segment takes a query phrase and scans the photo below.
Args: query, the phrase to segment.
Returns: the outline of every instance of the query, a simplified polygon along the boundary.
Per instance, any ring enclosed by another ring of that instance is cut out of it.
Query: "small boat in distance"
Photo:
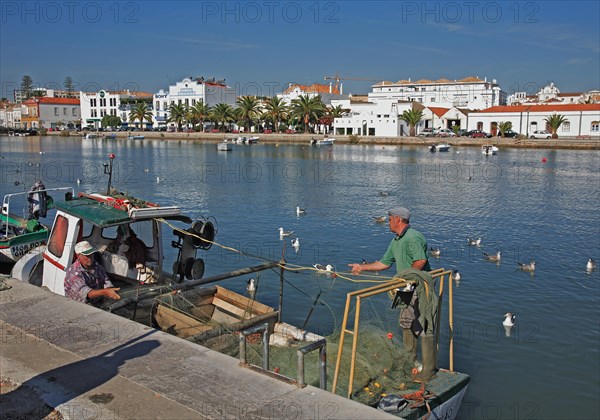
[[[451,146],[449,144],[445,143],[442,143],[438,144],[431,144],[429,147],[430,152],[434,153],[435,152],[448,152]]]
[[[220,151],[230,151],[232,150],[232,146],[231,143],[225,142],[219,142],[221,143],[217,143],[217,150]]]
[[[313,138],[312,138],[310,142],[311,146],[320,146],[333,145],[335,141],[335,139],[331,138],[325,138],[320,140]]]
[[[497,147],[493,145],[483,145],[482,148],[482,154],[487,155],[496,155],[499,150],[498,147]]]
[[[130,140],[142,140],[146,137],[142,135],[129,135],[128,138]]]

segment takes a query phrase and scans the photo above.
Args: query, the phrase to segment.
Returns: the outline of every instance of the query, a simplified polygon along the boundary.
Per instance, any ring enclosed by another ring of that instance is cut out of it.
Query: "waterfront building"
[[[411,109],[413,105],[409,102],[401,102],[397,100],[379,100],[375,102],[367,101],[362,98],[356,99],[352,98],[343,100],[336,100],[332,102],[332,106],[340,105],[344,109],[348,110],[345,115],[334,120],[334,133],[338,135],[381,136],[393,137],[407,135],[409,131],[408,125],[398,117],[406,110]]]
[[[80,125],[81,121],[80,106],[80,99],[71,98],[37,97],[28,99],[21,104],[21,126],[23,129],[50,128],[56,128],[64,126],[73,128]]]
[[[77,98],[78,96],[77,92],[69,92],[69,91],[53,89],[41,87],[37,87],[32,89],[30,96],[35,97],[63,98]],[[25,91],[15,89],[13,93],[15,103],[21,103],[27,99]]]
[[[219,80],[212,78],[197,77],[197,78],[190,77],[169,86],[168,91],[161,90],[153,95],[153,123],[154,127],[163,127],[167,125],[170,114],[169,109],[171,105],[184,105],[188,107],[194,106],[201,101],[211,107],[221,103],[225,103],[235,107],[237,95],[234,89],[230,87],[225,83],[225,79]],[[174,122],[170,126],[175,127]]]
[[[536,131],[545,130],[550,131],[545,119],[554,114],[563,115],[568,121],[561,126],[556,134],[560,136],[574,137],[581,136],[600,137],[600,103],[592,104],[535,104],[504,106],[493,107],[468,114],[468,130],[476,129],[485,131],[494,135],[498,135],[498,123],[508,121],[512,123],[512,130],[527,136]]]
[[[151,111],[151,106],[152,94],[147,92],[131,92],[130,90],[118,91],[112,91],[102,90],[98,92],[80,92],[81,114],[82,126],[95,129],[100,128],[103,116],[110,115],[118,116],[121,120],[121,127],[128,127],[130,123],[129,120],[131,108],[140,102],[145,102]],[[151,122],[146,125],[151,127]],[[135,127],[135,122],[131,124]]]
[[[600,103],[600,91],[594,90],[587,92],[578,92],[562,93],[552,82],[542,88],[535,95],[529,95],[525,92],[516,92],[508,96],[507,101],[507,105],[539,104],[550,103],[556,105],[560,105],[575,104],[579,103],[583,104],[596,103]]]
[[[12,129],[21,129],[21,105],[8,102],[0,102],[0,127]]]
[[[320,95],[323,103],[328,106],[332,104],[332,101],[337,101],[350,98],[348,95],[341,95],[339,89],[331,83],[327,85],[315,83],[311,85],[305,85],[289,83],[288,87],[281,94],[276,95],[287,104],[290,105],[294,99],[296,99],[303,95],[312,98]]]
[[[383,81],[372,86],[372,91],[368,95],[370,101],[375,102],[382,99],[393,99],[401,101],[416,102],[426,106],[449,108],[455,107],[472,110],[482,109],[506,104],[506,95],[494,78],[490,83],[486,77],[482,80],[477,77],[468,77],[463,79],[452,81],[447,79],[431,80],[423,79],[415,81],[407,80],[401,80],[397,82]]]

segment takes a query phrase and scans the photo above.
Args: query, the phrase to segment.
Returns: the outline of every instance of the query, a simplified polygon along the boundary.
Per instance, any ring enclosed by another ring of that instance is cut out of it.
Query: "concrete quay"
[[[354,141],[348,136],[332,135],[328,136],[336,139],[336,144],[379,145],[417,145],[427,146],[433,143],[445,142],[453,146],[480,147],[484,145],[491,144],[501,147],[540,149],[577,149],[600,150],[600,136],[588,138],[561,137],[557,139],[531,139],[501,138],[497,137],[487,138],[454,137],[450,138],[436,137],[389,137],[357,136]],[[139,132],[117,132],[113,133],[99,132],[98,135],[114,134],[119,138],[125,139],[130,135],[144,135],[147,140],[182,141],[193,141],[220,142],[227,138],[235,138],[241,136],[259,135],[261,143],[302,144],[309,145],[312,138],[323,139],[324,135],[306,134],[286,134],[272,133],[268,134],[224,133],[178,132],[163,132],[141,131]],[[48,132],[47,135],[60,136],[60,132]],[[82,133],[71,132],[71,136],[82,136]]]
[[[0,400],[0,417],[4,419],[18,418],[129,419],[202,419],[372,419],[397,418],[386,413],[310,386],[300,388],[240,366],[238,360],[203,347],[92,307],[78,303],[40,288],[8,278],[4,282],[12,288],[0,292],[0,374],[2,389]]]

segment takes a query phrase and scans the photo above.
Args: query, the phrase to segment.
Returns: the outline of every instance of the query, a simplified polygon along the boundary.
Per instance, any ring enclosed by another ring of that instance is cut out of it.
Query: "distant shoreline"
[[[425,146],[435,143],[444,142],[454,146],[480,147],[484,145],[491,144],[502,147],[546,149],[571,149],[600,150],[600,137],[593,137],[589,139],[563,138],[555,139],[520,139],[494,137],[489,139],[460,137],[452,138],[430,137],[386,137],[358,136],[358,142],[352,142],[348,136],[342,136],[330,135],[340,144],[373,145],[420,145]],[[168,141],[179,141],[184,140],[214,142],[214,143],[241,136],[259,136],[259,142],[270,143],[309,144],[312,138],[323,139],[324,135],[304,134],[281,134],[209,133],[195,132],[191,133],[179,132],[172,133],[148,131],[140,131],[138,132],[100,132],[99,135],[116,134],[117,138],[126,138],[130,135],[143,135],[147,139],[156,139]],[[71,133],[71,137],[84,137],[81,132]],[[60,137],[60,132],[48,132],[47,135]]]

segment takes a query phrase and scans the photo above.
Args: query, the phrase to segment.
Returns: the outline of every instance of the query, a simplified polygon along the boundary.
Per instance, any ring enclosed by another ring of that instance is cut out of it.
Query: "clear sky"
[[[325,83],[324,77],[338,74],[342,77],[397,81],[403,79],[460,79],[471,75],[496,80],[507,93],[524,90],[533,93],[552,80],[563,93],[600,89],[600,1],[590,1],[253,1],[243,2],[203,1],[14,1],[0,0],[0,79],[3,97],[12,98],[12,91],[26,74],[31,76],[35,85],[62,87],[66,76],[72,77],[78,90],[127,89],[155,92],[187,76],[224,78],[240,94],[274,95],[291,83]],[[344,93],[367,93],[373,81],[345,80]]]

